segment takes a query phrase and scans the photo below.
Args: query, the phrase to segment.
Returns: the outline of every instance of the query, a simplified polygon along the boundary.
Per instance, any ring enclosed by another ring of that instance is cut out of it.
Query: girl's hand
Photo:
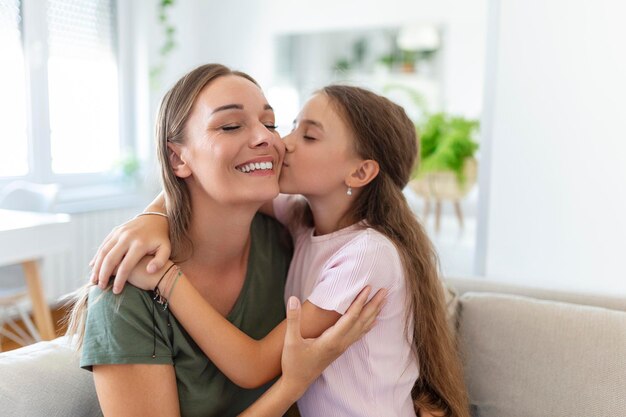
[[[147,273],[147,266],[153,261],[154,257],[149,255],[143,257],[130,273],[127,282],[143,290],[152,290],[159,284],[159,280],[168,272],[168,276],[172,275],[169,272],[176,268],[170,268],[173,264],[173,262],[167,261],[165,266],[154,273]],[[166,279],[164,279],[159,286],[161,289],[166,285]],[[117,275],[115,279],[117,281]]]
[[[366,304],[367,298],[371,291],[369,286],[362,290],[345,314],[338,320],[336,324],[327,329],[320,337],[313,339],[302,339],[300,325],[301,304],[297,297],[290,297],[287,310],[287,327],[281,363],[283,372],[282,379],[290,391],[294,393],[295,398],[299,398],[319,375],[352,344],[373,328],[377,316],[381,310],[386,296],[386,290],[382,289]]]
[[[152,259],[142,264],[147,273],[155,273],[163,267],[169,258],[171,251],[171,247],[169,239],[169,227],[167,218],[156,215],[144,215],[131,220],[124,224],[115,228],[104,240],[90,264],[93,268],[91,278],[91,282],[98,285],[102,288],[106,287],[112,274],[117,269],[116,276],[113,286],[113,293],[120,293],[131,272],[146,255],[153,255]]]

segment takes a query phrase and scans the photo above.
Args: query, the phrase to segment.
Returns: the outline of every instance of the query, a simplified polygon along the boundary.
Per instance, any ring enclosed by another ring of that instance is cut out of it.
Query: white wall
[[[445,32],[443,91],[444,108],[449,111],[473,117],[480,115],[482,106],[487,0],[442,0],[438,1],[416,0],[328,0],[304,1],[274,0],[269,3],[275,33],[306,32],[354,28],[387,27],[420,22],[442,24]]]
[[[218,62],[249,72],[265,87],[273,83],[274,49],[274,38],[278,34],[370,27],[398,26],[405,23],[426,22],[441,23],[446,32],[444,64],[444,105],[447,110],[475,117],[481,113],[483,87],[484,43],[487,0],[444,0],[436,2],[421,0],[346,0],[342,1],[232,0],[226,2],[183,0],[176,3],[172,14],[178,30],[179,47],[168,62],[168,70],[163,83],[168,86],[189,69],[201,63]],[[157,28],[153,27],[153,43],[159,42],[160,37]]]
[[[527,285],[626,294],[625,240],[626,234],[626,134],[622,126],[626,118],[626,55],[624,51],[626,6],[623,2],[608,0],[589,2],[582,0],[492,0],[496,12],[491,28],[497,35],[490,44],[487,77],[496,84],[488,88],[483,129],[489,136],[482,141],[487,158],[481,190],[488,198],[484,200],[482,222],[479,229],[479,254],[485,254],[484,263],[477,268],[491,278]]]

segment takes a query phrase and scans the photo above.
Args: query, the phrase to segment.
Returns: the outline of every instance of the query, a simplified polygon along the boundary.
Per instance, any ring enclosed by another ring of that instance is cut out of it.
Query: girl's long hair
[[[408,205],[402,191],[407,184],[417,158],[419,145],[414,124],[407,116],[403,108],[383,97],[358,87],[332,85],[322,89],[321,93],[326,94],[353,133],[356,152],[362,158],[378,161],[380,172],[362,191],[354,201],[347,215],[353,221],[365,220],[367,224],[393,241],[402,259],[408,293],[408,312],[407,323],[412,323],[413,327],[409,333],[414,351],[419,363],[420,373],[413,392],[416,407],[432,411],[443,410],[446,416],[457,417],[469,417],[469,410],[466,389],[464,385],[462,369],[455,338],[447,324],[444,294],[438,271],[438,258],[435,250],[425,231]]]
[[[186,139],[185,127],[196,99],[202,90],[212,81],[220,77],[232,75],[242,77],[258,85],[252,77],[242,72],[232,70],[225,66],[218,64],[206,64],[196,68],[185,75],[166,93],[161,102],[156,121],[155,135],[157,148],[157,152],[161,173],[161,180],[166,203],[166,209],[169,220],[169,235],[171,243],[173,258],[179,261],[190,256],[193,250],[193,246],[189,236],[188,230],[191,218],[191,204],[189,190],[185,181],[175,175],[170,162],[170,151],[167,143],[184,143]],[[86,320],[87,306],[89,291],[93,285],[89,284],[79,289],[74,297],[69,303],[73,305],[68,318],[68,335],[75,335],[78,349],[82,345]]]

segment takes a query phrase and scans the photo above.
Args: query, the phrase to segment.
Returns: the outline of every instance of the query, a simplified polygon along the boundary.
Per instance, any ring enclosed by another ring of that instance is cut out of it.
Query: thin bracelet
[[[167,269],[158,281],[156,285],[153,290],[153,292],[155,295],[153,299],[158,303],[163,305],[166,301],[164,297],[162,295],[160,290],[159,289],[159,285],[164,278],[171,269],[176,266],[173,262]]]
[[[170,299],[174,289],[178,281],[182,274],[182,273],[181,269],[177,266],[177,274],[171,287],[169,291],[168,296],[165,302],[164,310],[168,308],[169,302]]]
[[[156,215],[164,217],[168,219],[169,221],[169,216],[166,214],[159,212],[153,211],[149,211],[147,212],[143,212],[138,214],[134,217],[135,219],[141,216],[148,215]]]

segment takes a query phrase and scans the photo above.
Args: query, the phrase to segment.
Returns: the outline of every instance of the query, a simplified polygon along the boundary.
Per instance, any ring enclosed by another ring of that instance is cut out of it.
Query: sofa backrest
[[[501,294],[468,292],[460,296],[459,326],[458,331],[468,389],[476,417],[593,417],[626,416],[626,312],[601,308]]]
[[[584,292],[578,292],[514,285],[478,277],[449,277],[445,279],[446,284],[452,287],[459,296],[467,292],[485,292],[525,296],[542,300],[567,302],[568,303],[600,307],[616,310],[626,311],[626,297],[613,296],[605,294],[595,294]]]

